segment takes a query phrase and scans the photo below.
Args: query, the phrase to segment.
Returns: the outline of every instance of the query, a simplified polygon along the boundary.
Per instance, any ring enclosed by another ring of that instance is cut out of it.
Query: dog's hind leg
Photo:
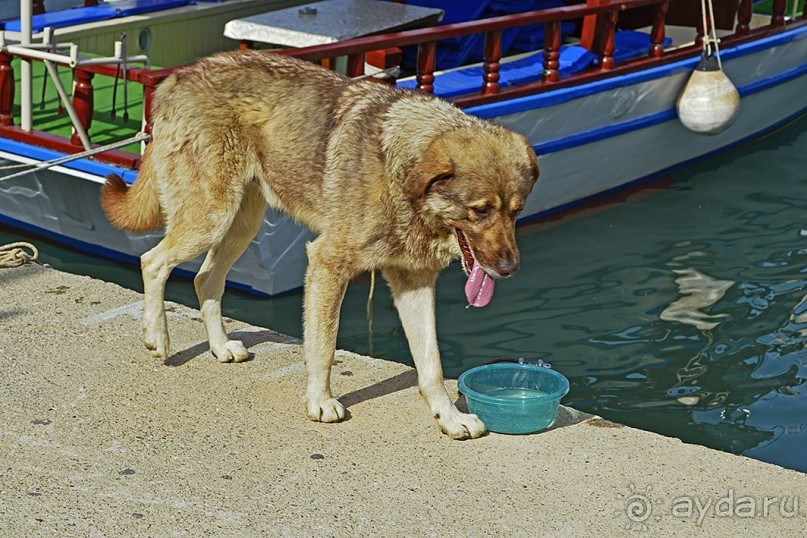
[[[307,245],[309,265],[306,273],[304,307],[304,352],[308,378],[306,394],[307,415],[312,421],[335,422],[342,420],[345,415],[345,408],[332,396],[330,383],[331,369],[335,351],[341,303],[349,280],[356,272],[345,266],[345,256],[329,256],[327,238],[323,235]]]
[[[230,340],[223,325],[221,311],[221,300],[225,285],[225,279],[228,272],[237,259],[241,256],[257,233],[261,225],[266,208],[266,204],[257,184],[253,183],[247,186],[239,209],[226,235],[210,249],[204,262],[194,281],[202,315],[207,333],[211,352],[220,362],[240,362],[246,360],[249,354],[241,341]]]
[[[169,347],[169,340],[166,317],[164,307],[164,294],[166,282],[172,270],[178,265],[201,254],[204,248],[193,248],[192,244],[185,243],[181,239],[181,234],[166,232],[164,239],[156,246],[141,257],[141,265],[144,287],[143,332],[145,346],[155,358],[165,359],[168,355]]]
[[[486,428],[476,415],[461,413],[451,401],[445,387],[436,334],[434,289],[436,280],[436,273],[410,271],[397,268],[385,268],[383,274],[392,291],[395,303],[407,338],[418,375],[419,388],[440,428],[448,436],[455,439],[478,438],[486,432]]]
[[[210,210],[211,205],[197,199],[193,201],[201,208],[195,211],[188,211],[186,207],[173,208],[167,222],[165,237],[160,243],[141,257],[141,264],[144,286],[144,308],[143,315],[144,343],[155,358],[167,358],[169,349],[169,340],[164,305],[165,284],[172,270],[181,263],[192,259],[209,250],[223,238],[231,225],[235,213],[234,209]]]

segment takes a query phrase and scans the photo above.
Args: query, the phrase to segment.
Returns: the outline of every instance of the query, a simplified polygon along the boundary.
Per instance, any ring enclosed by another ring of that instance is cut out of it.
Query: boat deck
[[[96,75],[92,80],[94,91],[94,108],[93,119],[89,132],[90,138],[94,144],[104,145],[131,137],[140,131],[143,114],[143,85],[128,81],[128,121],[123,121],[124,103],[123,79],[119,80],[116,97],[116,117],[110,117],[113,108],[114,78]],[[69,138],[72,132],[72,123],[66,111],[59,112],[59,99],[55,85],[47,74],[43,62],[32,61],[33,125],[34,129]],[[60,79],[68,94],[72,93],[72,71],[64,66],[58,69]],[[16,95],[20,93],[20,60],[16,57],[12,63],[15,75]],[[140,154],[140,143],[135,143],[120,149],[135,154]],[[14,107],[15,122],[19,122],[20,108],[18,101]],[[42,97],[43,82],[45,86],[44,101]]]

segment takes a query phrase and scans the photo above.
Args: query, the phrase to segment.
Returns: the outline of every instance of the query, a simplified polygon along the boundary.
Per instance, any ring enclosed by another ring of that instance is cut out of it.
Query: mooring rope
[[[26,263],[36,261],[38,258],[39,252],[35,246],[26,242],[14,242],[0,247],[0,268],[9,268],[18,267]],[[31,250],[30,255],[25,249]]]
[[[34,167],[27,170],[0,177],[0,182],[13,178],[49,168],[75,160],[95,155],[103,152],[150,139],[152,135],[141,133],[127,139],[102,146],[100,146],[78,153],[67,155],[50,160],[37,163],[20,164],[8,165],[0,167],[0,170],[8,170],[29,167]]]
[[[710,55],[714,52],[719,67],[722,71],[722,64],[719,47],[720,40],[716,32],[713,4],[712,0],[701,0],[702,21],[704,34],[702,44],[704,53]],[[708,27],[707,24],[707,3],[708,5]],[[714,45],[714,51],[712,47]]]

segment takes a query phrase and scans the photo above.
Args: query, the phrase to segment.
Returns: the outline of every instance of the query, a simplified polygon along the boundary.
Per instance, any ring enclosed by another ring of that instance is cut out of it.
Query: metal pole
[[[89,138],[74,108],[70,99],[59,78],[57,69],[54,63],[46,59],[44,63],[47,70],[53,80],[59,96],[63,103],[64,108],[66,109],[73,125],[82,143],[83,147],[87,150],[92,148]]]
[[[28,131],[32,130],[32,64],[31,60],[21,59],[21,129]],[[22,46],[26,46],[31,44],[32,32],[32,0],[20,0],[20,11],[21,29],[20,38]]]

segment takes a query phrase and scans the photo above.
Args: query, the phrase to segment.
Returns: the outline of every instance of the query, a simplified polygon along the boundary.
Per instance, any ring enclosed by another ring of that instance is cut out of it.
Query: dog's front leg
[[[321,237],[307,245],[309,263],[306,274],[304,297],[304,353],[308,377],[306,400],[308,418],[314,421],[335,422],[342,420],[345,415],[345,408],[332,396],[330,383],[331,369],[335,351],[341,304],[349,278],[348,272],[340,264],[329,258],[326,244]]]
[[[450,437],[456,439],[478,438],[486,432],[485,424],[475,415],[461,413],[451,401],[445,387],[436,334],[434,289],[437,275],[431,272],[416,272],[393,268],[384,269],[384,277],[389,282],[417,371],[419,388],[441,430]]]

